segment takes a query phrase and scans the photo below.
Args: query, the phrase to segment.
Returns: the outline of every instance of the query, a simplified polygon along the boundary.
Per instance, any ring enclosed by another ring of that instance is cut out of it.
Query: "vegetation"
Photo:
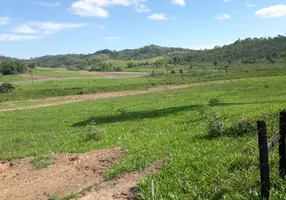
[[[0,63],[0,73],[4,75],[10,75],[14,74],[23,73],[27,71],[27,69],[26,65],[22,62],[18,60],[7,60],[5,61]]]
[[[170,64],[175,66],[180,65],[188,65],[196,63],[205,63],[210,66],[212,64],[216,67],[224,68],[226,71],[234,63],[246,64],[263,63],[268,63],[273,64],[277,62],[286,64],[286,51],[285,46],[286,40],[286,36],[280,35],[273,38],[247,38],[243,40],[239,39],[232,44],[219,47],[218,46],[210,50],[193,50],[181,48],[164,47],[153,45],[148,46],[138,49],[128,49],[121,51],[101,50],[89,55],[79,54],[74,54],[51,56],[46,56],[23,61],[28,64],[35,63],[39,66],[58,68],[59,67],[65,67],[70,69],[79,70],[104,71],[119,71],[123,68],[128,69],[128,70],[137,67],[151,67],[156,68]]]
[[[10,160],[33,156],[31,163],[36,170],[52,164],[53,153],[81,152],[118,146],[127,149],[121,160],[104,174],[107,179],[115,177],[123,173],[143,169],[166,157],[167,161],[159,173],[150,175],[141,181],[136,190],[138,199],[152,199],[150,184],[154,183],[155,199],[259,199],[260,191],[256,120],[265,119],[271,131],[270,136],[278,131],[278,112],[286,107],[285,95],[286,73],[286,37],[279,35],[273,38],[248,38],[244,40],[238,40],[232,44],[208,50],[192,50],[180,48],[169,48],[152,45],[137,49],[119,51],[103,50],[87,55],[78,55],[74,54],[42,57],[21,61],[0,56],[1,81],[17,83],[3,83],[0,87],[0,108],[11,108],[28,105],[35,105],[43,103],[42,98],[113,91],[140,90],[160,85],[197,83],[189,88],[123,97],[103,99],[35,109],[0,113],[0,158]],[[272,185],[271,192],[271,199],[285,199],[286,189],[284,182],[278,176],[279,157],[277,153],[270,153]],[[98,71],[149,71],[151,76],[132,78],[98,79],[77,70]],[[22,80],[28,80],[17,74],[27,72],[26,64],[31,71],[31,75],[36,75],[68,78],[64,80],[37,81],[33,84],[26,81],[16,82]],[[80,197],[89,187],[79,192],[60,197],[55,194],[50,199],[70,199]],[[51,99],[44,102],[53,103],[63,99]],[[200,84],[198,83],[217,80],[230,80]],[[61,67],[69,70],[57,69]]]
[[[254,120],[265,119],[272,134],[277,132],[278,112],[286,107],[284,87],[286,83],[286,76],[267,77],[205,85],[176,90],[152,93],[148,94],[92,101],[14,112],[0,113],[0,130],[6,130],[0,134],[0,157],[4,159],[14,159],[32,156],[46,155],[50,152],[60,153],[69,152],[84,152],[94,149],[100,149],[118,146],[128,149],[120,162],[105,174],[108,179],[125,172],[143,169],[163,158],[169,158],[159,173],[147,177],[141,181],[136,191],[139,199],[151,199],[151,182],[154,181],[155,195],[156,199],[259,199],[260,187],[257,135],[247,131],[247,134],[232,136],[222,134],[218,137],[208,137],[208,126],[210,113],[216,113],[220,116],[219,120],[224,124],[224,130],[237,126],[245,127],[244,122],[249,119]],[[271,193],[271,199],[285,199],[285,184],[278,176],[279,157],[277,153],[270,153],[272,186]],[[93,126],[103,131],[101,140],[88,140],[82,135],[82,131],[89,131],[87,126],[92,122],[96,123]],[[209,105],[209,100],[214,97],[219,97],[220,103],[213,105]],[[265,87],[266,82],[269,87]]]
[[[15,91],[15,88],[12,84],[8,83],[4,83],[0,85],[0,94],[5,93],[9,93],[13,91],[14,89]]]
[[[96,77],[92,77],[88,74],[80,74],[73,72],[54,69],[46,69],[38,68],[34,73],[38,75],[44,75],[56,77],[61,77],[70,78],[67,80],[55,80],[37,81],[33,84],[30,82],[26,82],[14,85],[16,89],[10,93],[2,94],[0,97],[0,102],[16,101],[21,100],[36,99],[48,97],[64,96],[69,95],[87,94],[104,92],[145,89],[161,85],[180,84],[186,84],[195,83],[218,80],[227,80],[243,78],[286,75],[286,69],[283,65],[275,63],[271,65],[267,64],[255,64],[233,65],[227,73],[223,70],[218,70],[213,67],[208,67],[194,66],[190,68],[189,66],[175,68],[170,72],[166,72],[164,68],[152,71],[151,76],[144,77],[130,78],[102,79],[96,79]],[[14,77],[4,76],[7,81],[8,77],[12,81]],[[264,86],[269,87],[269,83]]]

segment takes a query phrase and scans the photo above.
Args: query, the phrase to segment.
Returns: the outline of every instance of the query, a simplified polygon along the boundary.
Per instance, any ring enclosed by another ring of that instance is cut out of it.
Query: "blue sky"
[[[27,58],[39,56],[72,53],[91,53],[103,49],[120,50],[128,48],[137,48],[152,44],[195,49],[206,48],[232,43],[239,38],[275,36],[286,33],[286,0],[159,0],[1,0],[0,13],[0,55],[22,58]]]

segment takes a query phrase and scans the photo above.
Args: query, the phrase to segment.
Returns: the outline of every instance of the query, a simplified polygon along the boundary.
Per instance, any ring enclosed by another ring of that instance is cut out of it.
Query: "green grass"
[[[4,113],[0,113],[0,157],[4,159],[15,159],[30,156],[44,155],[50,152],[60,153],[73,152],[84,152],[94,149],[99,149],[117,146],[124,147],[128,150],[117,165],[104,175],[108,178],[111,178],[125,172],[143,169],[162,158],[169,158],[167,162],[159,173],[149,176],[141,181],[137,189],[139,199],[151,199],[150,181],[154,181],[156,199],[259,199],[260,187],[257,135],[252,134],[241,137],[224,136],[216,138],[207,137],[207,120],[212,113],[219,113],[226,127],[246,119],[265,119],[271,133],[275,133],[277,129],[278,112],[286,107],[286,93],[285,89],[286,77],[282,76],[236,81],[169,91],[160,92],[134,96],[105,99],[37,109]],[[285,199],[286,193],[285,182],[281,181],[277,175],[278,165],[278,154],[276,150],[270,153],[272,187],[271,191],[272,199]],[[87,140],[83,132],[87,132],[92,121],[96,128],[102,130],[101,140]],[[216,97],[220,100],[217,104],[209,105],[209,100]],[[264,87],[266,82],[269,87]]]
[[[0,80],[0,84],[2,82],[15,82],[28,80],[29,79],[21,78],[18,74],[16,75],[10,75],[2,76],[1,74],[0,78],[1,76]]]
[[[203,68],[195,67],[189,70],[188,66],[182,66],[175,68],[176,74],[173,75],[167,73],[160,68],[155,70],[155,77],[149,77],[128,78],[102,79],[86,78],[70,80],[56,80],[36,82],[34,84],[28,83],[15,84],[16,90],[8,94],[0,94],[0,102],[17,101],[21,100],[34,99],[49,97],[94,93],[115,91],[132,90],[144,89],[161,85],[176,84],[193,83],[217,80],[220,80],[257,77],[270,76],[277,76],[286,75],[286,68],[282,65],[267,65],[263,64],[257,65],[241,65],[243,66],[236,65],[232,66],[231,71],[227,73],[223,70],[218,70],[213,67],[207,68]],[[182,79],[178,71],[182,68],[184,71]],[[46,71],[54,73],[51,69]]]
[[[52,69],[39,68],[33,72],[36,75],[52,76],[59,77],[69,78],[82,77],[90,77],[91,75],[86,74],[82,74],[78,72],[74,71],[75,72],[66,70]]]
[[[60,195],[54,194],[50,195],[49,200],[69,200],[81,197],[82,196],[87,192],[89,192],[94,186],[95,185],[91,185],[87,187],[81,190],[81,191],[77,193],[73,193],[66,195],[62,197],[58,196]]]
[[[47,153],[49,154],[39,155],[37,156],[31,160],[31,164],[33,165],[34,169],[39,169],[46,168],[50,165],[54,163],[52,161],[53,157],[52,159],[52,155],[51,153]]]

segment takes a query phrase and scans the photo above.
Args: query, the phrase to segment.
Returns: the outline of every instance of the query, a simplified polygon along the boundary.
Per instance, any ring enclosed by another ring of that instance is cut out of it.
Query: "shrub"
[[[208,135],[212,137],[218,137],[224,134],[225,133],[225,129],[224,124],[221,117],[218,113],[213,113],[207,120],[207,127]]]
[[[8,60],[4,62],[0,65],[0,73],[2,73],[4,75],[9,75],[14,74],[23,73],[27,71],[27,66],[22,62],[18,60]]]
[[[13,91],[14,89],[15,91],[15,88],[12,84],[8,83],[3,83],[0,87],[0,93],[8,93]]]
[[[93,140],[98,141],[102,139],[103,135],[103,131],[95,126],[95,122],[93,121],[91,122],[89,122],[91,123],[87,125],[87,128],[85,132],[84,130],[84,134],[83,134],[86,140]]]
[[[221,101],[217,98],[212,98],[210,99],[208,104],[211,106],[218,105]]]
[[[171,70],[171,74],[175,74],[176,72],[173,70]]]
[[[226,134],[230,136],[235,136],[235,137],[239,136],[240,137],[248,134],[252,134],[256,132],[256,127],[255,122],[254,124],[252,120],[244,120],[238,123],[234,123],[230,128],[229,127]]]
[[[251,134],[255,133],[257,131],[256,126],[256,125],[252,120],[246,119],[248,120],[243,120],[239,122],[232,123],[230,126],[226,127],[223,121],[224,119],[218,113],[214,113],[210,115],[210,116],[207,120],[207,128],[208,136],[213,137],[225,136],[236,137],[240,137]]]
[[[113,69],[115,70],[114,71],[118,72],[122,72],[123,70],[123,68],[121,67],[117,67]]]

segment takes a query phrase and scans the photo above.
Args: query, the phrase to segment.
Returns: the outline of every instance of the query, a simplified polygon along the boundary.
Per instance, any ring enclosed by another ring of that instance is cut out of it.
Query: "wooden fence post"
[[[267,138],[266,125],[264,121],[257,121],[258,129],[259,150],[260,164],[261,185],[261,192],[262,198],[268,200],[270,195],[270,179],[269,164],[268,149]]]
[[[286,147],[285,143],[286,127],[286,111],[284,111],[280,113],[280,121],[279,132],[281,136],[280,138],[279,145],[279,158],[280,156],[279,165],[279,173],[281,178],[283,179],[285,178],[286,168]]]

